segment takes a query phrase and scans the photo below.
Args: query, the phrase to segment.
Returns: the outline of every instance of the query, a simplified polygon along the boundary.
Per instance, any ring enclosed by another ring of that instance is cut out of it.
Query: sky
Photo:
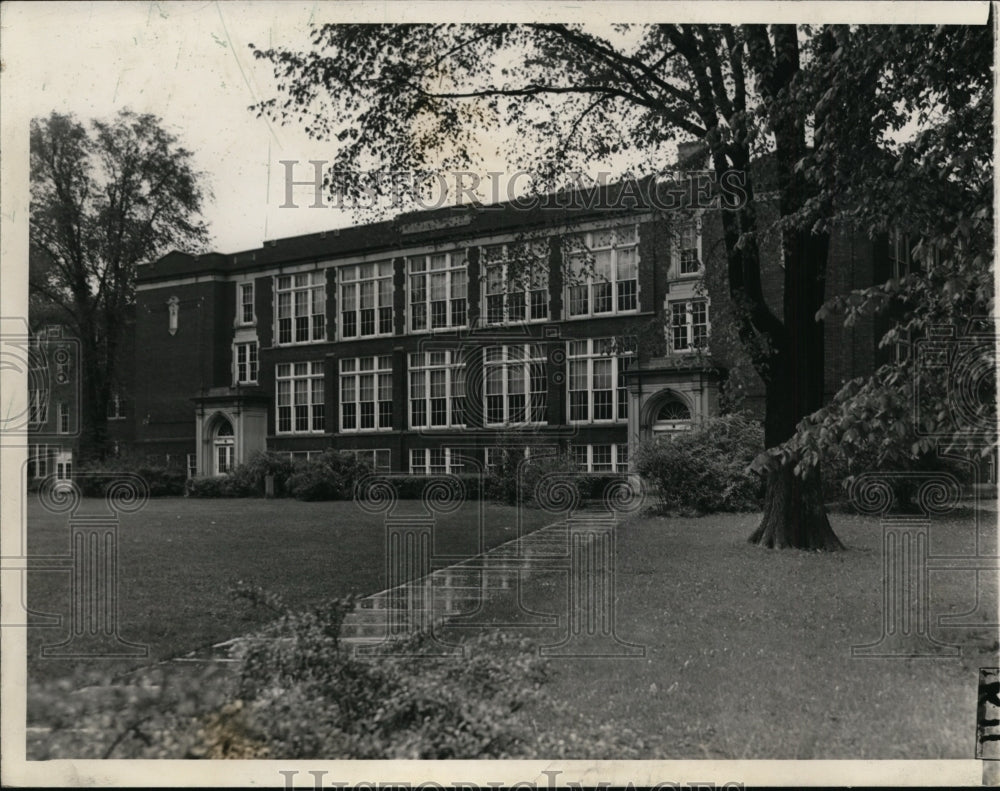
[[[33,3],[8,7],[4,26],[19,33],[15,40],[4,42],[5,69],[23,68],[18,78],[27,82],[22,119],[47,115],[53,111],[75,114],[79,119],[110,118],[123,108],[157,114],[194,154],[195,167],[204,173],[213,198],[204,211],[211,228],[213,249],[229,252],[258,246],[265,240],[343,225],[348,219],[332,209],[278,209],[284,200],[281,159],[328,158],[321,145],[294,128],[274,125],[250,112],[249,105],[273,94],[272,79],[266,64],[255,61],[248,45],[304,43],[308,23],[317,10],[314,4],[290,3],[190,3]]]
[[[271,239],[339,227],[357,220],[335,208],[309,209],[309,187],[295,189],[297,209],[284,208],[284,159],[303,163],[295,178],[309,176],[308,159],[332,160],[329,144],[311,140],[300,129],[277,125],[250,112],[249,106],[276,93],[269,65],[254,59],[248,44],[305,48],[309,21],[377,21],[407,13],[426,18],[429,3],[175,2],[9,2],[2,5],[3,119],[7,141],[12,130],[26,143],[28,120],[55,111],[75,114],[80,120],[112,117],[121,109],[155,113],[194,153],[195,165],[213,196],[204,213],[212,231],[211,248],[224,252],[254,248]],[[738,22],[734,10],[750,13],[761,4],[685,3],[669,6],[653,3],[527,5],[510,2],[501,4],[471,1],[448,6],[449,20],[485,21],[490,14],[526,18],[555,7],[561,18],[599,9],[604,18],[650,14],[651,21],[685,14],[720,14],[720,18]],[[841,9],[848,6],[811,3],[809,16],[820,22],[824,8]],[[944,12],[954,22],[959,4],[953,4]],[[862,6],[852,6],[851,14],[864,13]],[[503,162],[493,161],[488,167],[503,169]],[[495,135],[511,134],[511,130],[494,130]]]

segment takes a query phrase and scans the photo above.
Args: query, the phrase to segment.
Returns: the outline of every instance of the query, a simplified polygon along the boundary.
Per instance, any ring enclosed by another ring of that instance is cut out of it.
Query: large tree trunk
[[[96,343],[81,332],[81,347],[82,361],[80,374],[83,380],[81,390],[81,430],[79,443],[77,464],[93,461],[101,461],[107,456],[108,432],[107,410],[110,390],[105,373],[105,367]]]
[[[804,479],[794,474],[793,463],[786,463],[768,471],[763,515],[761,523],[748,540],[752,543],[769,548],[792,548],[822,551],[832,551],[844,548],[832,529],[823,503],[821,480],[817,470]]]
[[[823,323],[816,320],[815,314],[823,299],[823,280],[829,245],[828,235],[797,231],[786,233],[783,242],[785,251],[784,316],[785,332],[771,359],[766,387],[765,444],[767,448],[777,447],[794,436],[800,420],[821,407],[823,403],[825,364]],[[831,529],[824,505],[820,470],[818,464],[803,477],[794,474],[796,459],[770,463],[767,470],[764,511],[761,523],[748,541],[770,548],[794,548],[810,550],[836,550],[844,548]]]

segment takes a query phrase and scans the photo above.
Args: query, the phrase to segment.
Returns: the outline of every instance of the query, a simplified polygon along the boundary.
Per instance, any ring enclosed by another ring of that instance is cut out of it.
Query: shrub
[[[181,758],[360,759],[533,758],[640,757],[645,748],[640,737],[620,723],[596,721],[546,696],[547,663],[525,639],[494,632],[463,641],[464,652],[442,653],[426,631],[385,643],[378,654],[356,655],[340,641],[341,627],[355,600],[340,600],[302,612],[290,611],[279,597],[253,584],[236,581],[232,594],[281,614],[276,623],[248,645],[240,664],[196,667],[161,664],[131,674],[127,683],[116,683],[109,672],[30,686],[28,755],[34,760],[65,758]]]
[[[661,510],[686,514],[725,511],[745,511],[758,509],[761,503],[761,480],[756,474],[748,471],[748,466],[763,448],[763,431],[759,422],[745,412],[710,418],[689,431],[641,443],[634,458],[636,471],[650,484],[659,500]]]
[[[75,475],[74,480],[84,496],[103,497],[106,493],[108,486],[120,477],[121,473],[126,472],[137,475],[145,481],[150,497],[171,496],[179,496],[184,494],[187,477],[185,470],[179,467],[170,467],[150,464],[126,457],[109,459],[102,462],[91,462],[81,465],[79,469],[80,475]]]
[[[362,476],[370,472],[371,468],[367,463],[359,461],[353,454],[329,449],[318,456],[297,465],[287,479],[286,487],[290,496],[307,501],[353,499],[355,484]]]
[[[970,464],[966,464],[954,459],[943,459],[931,452],[914,458],[880,459],[877,449],[866,443],[852,446],[850,456],[842,448],[829,450],[822,462],[824,497],[827,502],[837,501],[843,503],[849,501],[851,484],[858,476],[868,472],[901,473],[924,473],[943,472],[953,475],[962,487],[974,482],[974,471]],[[925,480],[917,475],[909,478],[905,476],[889,477],[894,497],[891,509],[896,512],[913,513],[921,510],[916,502],[917,492]]]
[[[187,483],[187,492],[190,497],[209,498],[238,497],[247,496],[243,488],[234,484],[232,476],[221,476],[217,477],[205,477],[190,479]]]
[[[399,499],[419,499],[423,497],[427,485],[439,477],[432,475],[408,475],[410,476],[389,478]],[[462,497],[467,500],[481,500],[481,490],[486,486],[486,480],[478,474],[467,474],[456,474],[449,476],[457,479],[462,487]]]
[[[539,486],[547,475],[553,475],[572,481],[582,506],[587,500],[601,500],[609,483],[627,477],[619,473],[581,473],[570,457],[563,453],[552,453],[525,457],[520,449],[501,447],[498,464],[485,479],[485,493],[488,498],[502,503],[515,504],[519,501],[518,495],[519,489],[521,494],[520,502],[539,508]]]

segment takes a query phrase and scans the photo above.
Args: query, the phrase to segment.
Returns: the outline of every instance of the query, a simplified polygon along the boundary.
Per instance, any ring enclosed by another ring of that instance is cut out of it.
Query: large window
[[[464,467],[462,459],[457,450],[450,448],[431,448],[427,449],[410,449],[410,473],[415,475],[460,473]]]
[[[323,364],[319,362],[304,362],[302,363],[284,363],[276,365],[277,395],[277,434],[321,432],[325,430],[325,414]]]
[[[638,229],[634,224],[618,228],[591,232],[577,236],[569,241],[566,303],[569,317],[579,317],[636,311],[637,302]]]
[[[325,340],[325,272],[319,271],[293,275],[277,276],[276,281],[277,312],[278,324],[277,344],[305,343]]]
[[[461,426],[465,424],[465,365],[458,350],[438,350],[412,353],[409,357],[410,428]]]
[[[238,309],[239,323],[243,325],[249,325],[253,324],[255,320],[254,311],[254,285],[251,281],[250,283],[242,283],[238,285],[239,304]]]
[[[256,341],[235,344],[235,351],[234,355],[235,363],[235,384],[256,384],[258,380],[258,345]]]
[[[486,324],[545,320],[548,318],[548,265],[546,253],[523,246],[509,245],[494,245],[483,248],[481,262],[485,285]]]
[[[387,430],[392,429],[393,413],[392,382],[392,358],[388,355],[340,359],[340,431]]]
[[[547,386],[544,348],[537,344],[519,344],[506,346],[492,346],[484,349],[484,369],[485,421],[487,425],[541,423],[545,421]]]
[[[339,271],[340,283],[340,338],[348,338],[378,336],[393,334],[393,268],[391,260],[377,263],[367,263],[342,267]]]
[[[677,270],[680,275],[696,275],[700,273],[702,268],[701,261],[702,247],[700,219],[694,219],[681,224],[678,230],[677,249],[676,259],[679,265]]]
[[[708,304],[706,299],[695,299],[693,300],[673,302],[670,304],[671,316],[671,346],[674,351],[686,351],[704,348],[707,344],[710,326],[708,312]]]
[[[467,270],[465,261],[458,254],[445,253],[408,258],[409,327],[411,331],[457,327],[465,326],[467,319]]]
[[[577,467],[581,471],[598,473],[603,472],[628,472],[628,445],[624,444],[572,445],[571,450],[572,458]]]
[[[569,419],[571,423],[623,421],[628,419],[628,398],[624,374],[632,360],[631,348],[615,348],[622,345],[611,338],[570,341],[568,346],[569,390]]]

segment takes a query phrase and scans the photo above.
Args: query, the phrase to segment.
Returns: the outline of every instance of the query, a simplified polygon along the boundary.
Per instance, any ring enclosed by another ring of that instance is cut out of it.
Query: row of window
[[[29,446],[27,468],[26,473],[28,478],[44,478],[54,473],[59,480],[68,480],[72,478],[72,451],[65,450],[52,446],[39,444]]]
[[[566,236],[567,262],[565,292],[568,317],[579,318],[634,312],[638,309],[638,225]],[[485,323],[494,325],[549,320],[549,282],[547,245],[501,244],[482,247]],[[412,332],[465,327],[467,323],[468,274],[464,252],[454,251],[406,258],[407,328]],[[393,265],[390,260],[338,267],[340,339],[376,337],[394,334]],[[275,277],[276,341],[280,346],[327,340],[325,321],[325,271]],[[681,276],[697,275],[701,268],[701,235],[696,221],[682,227],[678,241],[678,271]],[[254,324],[254,283],[238,283],[238,324]]]
[[[409,473],[414,475],[457,474],[465,470],[469,450],[444,447],[413,449],[409,451]],[[628,446],[624,444],[597,444],[593,445],[574,445],[570,447],[571,456],[580,471],[593,472],[628,472]],[[390,448],[347,451],[359,460],[368,464],[377,472],[390,472],[392,468]],[[501,465],[503,453],[513,451],[495,447],[485,448],[485,465],[487,472],[496,470]],[[298,451],[285,454],[292,460],[307,460],[322,451]],[[522,458],[530,458],[532,453],[531,446],[514,451]],[[541,453],[554,453],[556,448],[544,448]]]
[[[29,391],[29,427],[37,429],[47,423],[48,417],[48,391],[43,388],[34,388]],[[60,434],[69,434],[71,430],[70,405],[66,402],[58,402],[57,407],[57,413],[56,432]],[[122,416],[119,414],[111,415],[112,406],[109,402],[109,419]],[[120,401],[116,401],[114,411],[118,412],[120,408]]]
[[[545,423],[548,391],[545,352],[540,344],[488,346],[482,350],[484,419],[487,426]],[[613,338],[572,341],[569,345],[569,406],[571,423],[627,421],[628,401],[624,375],[633,354],[631,349],[615,349]],[[466,426],[466,364],[457,350],[439,350],[410,353],[409,360],[407,405],[410,429]],[[339,364],[340,432],[392,430],[394,416],[392,359],[389,355],[340,359]],[[325,432],[323,363],[319,362],[282,363],[277,366],[277,434]]]
[[[592,397],[590,383],[594,383],[598,390],[609,391],[608,382],[620,378],[624,370],[613,358],[595,362],[589,359],[570,362],[571,391],[577,391],[572,409],[582,414],[592,407],[603,415],[593,419],[611,419],[612,406],[604,395]],[[532,367],[530,352],[525,358],[525,369],[502,371],[497,367],[502,361],[490,359],[486,361],[488,367],[487,388],[488,403],[493,405],[493,415],[525,412],[526,406],[518,404],[518,396],[537,391],[525,391],[523,381],[536,385],[543,380],[544,360]],[[670,343],[673,351],[689,351],[706,347],[710,329],[708,303],[706,299],[699,298],[670,303]],[[234,384],[257,384],[259,375],[258,346],[256,341],[234,343]],[[411,379],[411,386],[426,387],[427,392],[451,389],[451,380],[462,375],[450,372],[457,364],[451,362],[429,365],[437,370],[423,378]],[[461,420],[441,416],[461,407],[460,402],[453,402],[434,418],[428,414],[425,418],[412,417],[413,426],[462,424]],[[585,349],[586,345],[604,341],[570,341],[570,357],[591,358],[606,355],[605,350]],[[115,416],[109,410],[109,417],[120,417],[120,400],[114,400]],[[446,395],[414,396],[419,399],[446,397]],[[498,416],[494,422],[502,422],[511,418]],[[422,408],[431,409],[430,404],[424,404]]]

